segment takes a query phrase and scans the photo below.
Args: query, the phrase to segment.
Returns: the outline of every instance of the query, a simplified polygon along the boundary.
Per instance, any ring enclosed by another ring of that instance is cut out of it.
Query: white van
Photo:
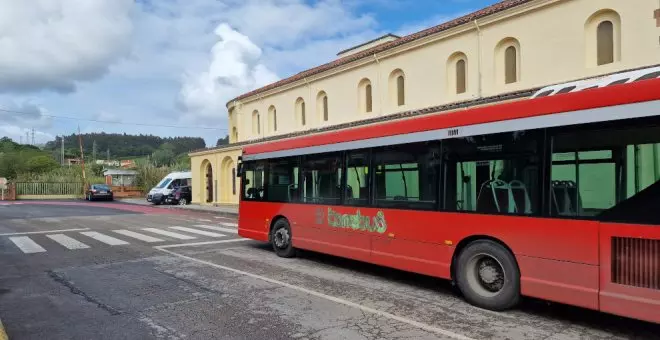
[[[166,201],[170,194],[172,194],[175,189],[181,186],[191,186],[191,181],[192,175],[190,171],[186,172],[173,172],[164,177],[155,187],[150,190],[147,196],[147,201],[157,205],[162,203],[166,203]]]

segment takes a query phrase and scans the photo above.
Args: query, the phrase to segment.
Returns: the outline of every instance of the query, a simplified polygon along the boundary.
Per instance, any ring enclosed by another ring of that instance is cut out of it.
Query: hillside
[[[23,145],[16,143],[9,138],[5,137],[0,138],[0,177],[6,177],[11,179],[15,178],[18,174],[27,173],[35,173],[46,172],[58,168],[59,164],[48,153],[38,149],[37,147],[29,145]]]
[[[84,154],[91,156],[96,152],[96,157],[100,159],[104,159],[108,157],[116,159],[121,158],[139,157],[153,154],[153,152],[161,148],[166,144],[172,149],[173,153],[177,155],[205,147],[205,143],[203,139],[199,137],[170,137],[166,138],[150,135],[132,135],[122,134],[93,133],[82,135]],[[80,154],[79,150],[78,137],[75,133],[68,136],[64,136],[65,157],[76,157]],[[61,136],[56,139],[45,144],[44,151],[54,152],[59,152],[61,145]]]

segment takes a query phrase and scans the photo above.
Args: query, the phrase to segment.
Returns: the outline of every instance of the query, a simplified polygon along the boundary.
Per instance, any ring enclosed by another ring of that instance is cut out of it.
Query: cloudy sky
[[[152,134],[164,136],[202,136],[208,144],[227,134],[225,102],[237,95],[334,59],[337,52],[389,32],[401,35],[411,33],[497,2],[497,0],[29,0],[0,0],[0,136],[8,136],[18,141],[28,130],[35,129],[36,143],[42,143],[62,134],[71,134],[79,127],[84,132],[116,132]]]

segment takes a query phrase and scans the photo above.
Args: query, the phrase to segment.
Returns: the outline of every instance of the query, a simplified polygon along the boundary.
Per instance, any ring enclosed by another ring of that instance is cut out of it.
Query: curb
[[[215,215],[223,217],[236,218],[240,215],[237,213],[221,211],[206,210],[198,209],[193,209],[175,206],[167,207],[169,209],[178,209],[176,210],[195,212],[212,214]]]
[[[0,321],[0,340],[7,340],[9,339],[5,331],[5,329],[3,325],[1,319]]]
[[[148,204],[150,205],[145,205],[146,206],[156,207],[162,209],[170,209],[170,210],[174,209],[183,211],[212,214],[217,216],[231,218],[238,218],[239,214],[238,212],[217,211],[213,210],[199,209],[193,209],[180,206],[176,205],[158,205],[156,206]],[[128,202],[119,199],[116,200],[125,204],[139,205],[143,205],[138,203]]]

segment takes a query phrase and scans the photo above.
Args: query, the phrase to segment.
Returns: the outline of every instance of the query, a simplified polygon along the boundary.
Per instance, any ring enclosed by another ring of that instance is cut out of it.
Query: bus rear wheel
[[[290,258],[295,256],[295,249],[292,245],[292,235],[290,226],[287,220],[282,217],[275,222],[271,231],[271,235],[270,239],[274,250],[277,255],[284,258]]]
[[[489,240],[479,240],[468,244],[461,252],[457,260],[457,285],[468,302],[482,308],[498,311],[509,309],[516,305],[520,299],[520,272],[516,261],[512,253],[499,243]]]

